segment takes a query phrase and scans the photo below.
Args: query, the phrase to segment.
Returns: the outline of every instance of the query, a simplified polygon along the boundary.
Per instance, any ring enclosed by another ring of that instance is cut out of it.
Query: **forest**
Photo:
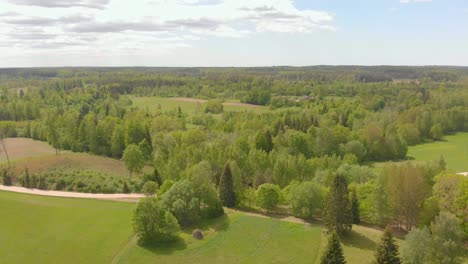
[[[141,192],[158,195],[160,201],[148,199],[138,205],[137,211],[155,209],[158,216],[166,219],[166,228],[173,230],[195,223],[201,219],[223,215],[223,206],[271,212],[285,212],[303,219],[324,219],[327,226],[341,235],[351,230],[351,225],[362,222],[383,227],[392,225],[408,233],[408,243],[402,248],[401,257],[408,263],[424,263],[428,259],[437,259],[441,263],[458,263],[468,237],[468,179],[447,166],[444,156],[432,161],[413,161],[408,155],[408,147],[443,140],[444,136],[468,131],[468,67],[328,66],[309,67],[218,68],[54,68],[0,69],[0,138],[24,137],[47,142],[56,149],[57,156],[65,151],[90,153],[124,161],[129,171],[128,178],[116,180],[108,175],[76,170],[29,173],[28,168],[13,170],[14,162],[3,169],[3,183],[43,189],[117,193]],[[155,103],[154,108],[137,104],[138,98],[192,98],[208,101],[197,104],[195,111],[185,112],[176,99],[168,110]],[[449,254],[414,256],[419,239],[431,240],[434,248],[446,248]],[[454,223],[451,246],[447,246],[438,226],[443,221]],[[228,101],[250,106],[231,111],[223,104]],[[142,241],[156,239],[147,234],[141,234]],[[264,107],[266,111],[256,112],[254,107]],[[172,235],[165,234],[164,239],[173,239]]]

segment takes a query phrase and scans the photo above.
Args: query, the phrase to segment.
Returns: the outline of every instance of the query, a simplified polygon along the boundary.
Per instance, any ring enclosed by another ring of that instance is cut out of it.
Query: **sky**
[[[289,65],[294,66],[325,65],[457,65],[468,66],[468,0],[229,0],[0,0],[0,67],[87,66],[270,66]]]

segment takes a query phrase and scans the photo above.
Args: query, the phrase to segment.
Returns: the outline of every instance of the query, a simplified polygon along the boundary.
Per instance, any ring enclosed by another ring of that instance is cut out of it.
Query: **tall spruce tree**
[[[226,163],[223,173],[221,176],[219,184],[219,192],[220,198],[224,206],[229,207],[235,207],[236,203],[236,199],[234,191],[232,174],[231,171],[229,163]]]
[[[382,236],[381,241],[377,249],[375,259],[376,257],[375,263],[378,264],[400,264],[401,262],[399,257],[398,256],[398,248],[393,238],[390,228],[386,227],[384,234]]]
[[[350,199],[351,206],[351,210],[353,218],[353,224],[359,224],[360,222],[360,221],[359,202],[357,197],[356,190],[353,190],[351,193],[351,201]]]
[[[329,238],[327,247],[325,253],[322,255],[321,264],[342,264],[346,263],[341,245],[337,235],[334,231]]]
[[[339,234],[343,234],[351,231],[353,219],[349,198],[349,194],[347,182],[344,176],[338,173],[334,178],[331,186],[326,205],[324,214],[324,218],[327,228],[331,231],[335,231]]]

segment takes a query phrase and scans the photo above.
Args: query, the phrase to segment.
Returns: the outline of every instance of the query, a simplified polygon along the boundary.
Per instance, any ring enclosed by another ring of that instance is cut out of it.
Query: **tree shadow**
[[[184,228],[182,232],[187,234],[191,234],[194,229],[198,229],[205,230],[212,229],[217,232],[225,231],[229,228],[230,222],[229,218],[226,213],[224,215],[214,218],[202,221]]]
[[[340,237],[341,242],[345,245],[348,246],[360,248],[360,249],[373,250],[377,247],[377,244],[373,241],[365,236],[356,232],[353,230],[348,234],[344,235]]]
[[[187,246],[184,240],[184,239],[180,238],[180,236],[177,240],[170,242],[158,242],[141,244],[140,246],[147,250],[151,251],[152,253],[164,255],[168,255],[172,254],[176,251],[184,250]]]

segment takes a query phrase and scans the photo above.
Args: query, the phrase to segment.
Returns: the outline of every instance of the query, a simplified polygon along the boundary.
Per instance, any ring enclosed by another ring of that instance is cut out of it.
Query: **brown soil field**
[[[41,157],[46,156],[55,155],[55,149],[49,145],[45,142],[37,141],[27,138],[4,138],[5,145],[11,162],[13,161],[25,158]],[[0,147],[0,163],[7,162],[6,156],[4,152],[2,147]]]

